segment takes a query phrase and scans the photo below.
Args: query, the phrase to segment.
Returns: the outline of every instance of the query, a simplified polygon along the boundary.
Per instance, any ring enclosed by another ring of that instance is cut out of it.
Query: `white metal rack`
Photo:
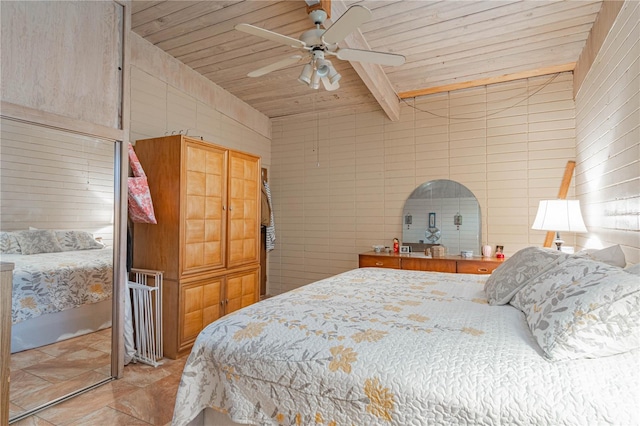
[[[127,285],[130,293],[132,304],[135,339],[135,360],[156,367],[161,364],[163,356],[162,325],[162,292],[163,272],[150,270],[138,269],[131,270],[134,281],[128,281]]]

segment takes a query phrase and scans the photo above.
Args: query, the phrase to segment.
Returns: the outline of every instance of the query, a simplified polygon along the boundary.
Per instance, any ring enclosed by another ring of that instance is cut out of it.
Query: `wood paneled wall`
[[[401,236],[403,203],[417,185],[433,179],[457,180],[471,190],[481,203],[483,243],[504,245],[507,255],[529,245],[542,245],[546,233],[531,230],[539,200],[556,197],[566,162],[575,158],[575,120],[571,72],[434,95],[407,101],[402,107],[400,122],[391,122],[380,112],[319,114],[306,120],[292,119],[273,120],[270,183],[273,195],[277,238],[276,249],[269,254],[269,293],[276,294],[296,288],[309,282],[357,267],[357,253],[371,249],[372,244],[390,245],[393,238]],[[574,234],[563,235],[565,245],[576,246]]]
[[[626,1],[585,78],[576,97],[577,158],[576,173],[576,193],[581,202],[583,213],[589,234],[579,237],[579,245],[598,248],[620,243],[629,263],[640,263],[640,3],[636,1]]]
[[[141,70],[133,63],[131,67],[131,121],[130,138],[134,146],[136,140],[181,133],[191,137],[200,138],[236,150],[252,153],[261,156],[264,164],[269,165],[271,143],[268,138],[254,131],[249,127],[228,117],[213,106],[206,104],[166,83],[161,75],[152,75]]]
[[[111,142],[9,120],[2,118],[0,140],[0,229],[4,231],[23,230],[33,227],[43,229],[63,229],[86,230],[103,239],[104,243],[112,247],[114,214],[114,146]]]
[[[267,117],[240,100],[134,33],[131,33],[131,140],[189,132],[188,136],[201,136],[205,139],[234,149],[259,154],[263,159],[263,165],[270,154],[271,123]]]

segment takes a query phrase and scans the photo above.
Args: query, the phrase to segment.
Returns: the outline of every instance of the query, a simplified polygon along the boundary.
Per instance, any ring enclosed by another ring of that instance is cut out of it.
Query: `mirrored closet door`
[[[63,400],[86,389],[111,380],[116,374],[117,345],[113,346],[112,324],[117,323],[113,314],[118,287],[114,272],[118,270],[119,242],[119,199],[116,195],[120,186],[121,142],[94,137],[10,119],[2,118],[0,122],[0,261],[14,263],[12,290],[9,412],[10,420],[17,420],[52,403]]]

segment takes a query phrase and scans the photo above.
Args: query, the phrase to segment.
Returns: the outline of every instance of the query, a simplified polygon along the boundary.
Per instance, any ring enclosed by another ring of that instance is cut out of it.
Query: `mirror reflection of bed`
[[[2,118],[1,124],[1,186],[0,249],[3,262],[14,263],[12,305],[10,418],[14,419],[51,401],[100,382],[111,377],[111,340],[113,273],[114,161],[115,146],[113,142]]]

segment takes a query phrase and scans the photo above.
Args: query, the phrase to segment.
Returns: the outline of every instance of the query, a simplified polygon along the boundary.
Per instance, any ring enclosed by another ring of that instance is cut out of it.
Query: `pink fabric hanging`
[[[146,223],[157,224],[150,192],[146,175],[136,155],[132,145],[129,142],[128,151],[129,161],[134,177],[128,177],[128,213],[131,220],[135,223]]]

